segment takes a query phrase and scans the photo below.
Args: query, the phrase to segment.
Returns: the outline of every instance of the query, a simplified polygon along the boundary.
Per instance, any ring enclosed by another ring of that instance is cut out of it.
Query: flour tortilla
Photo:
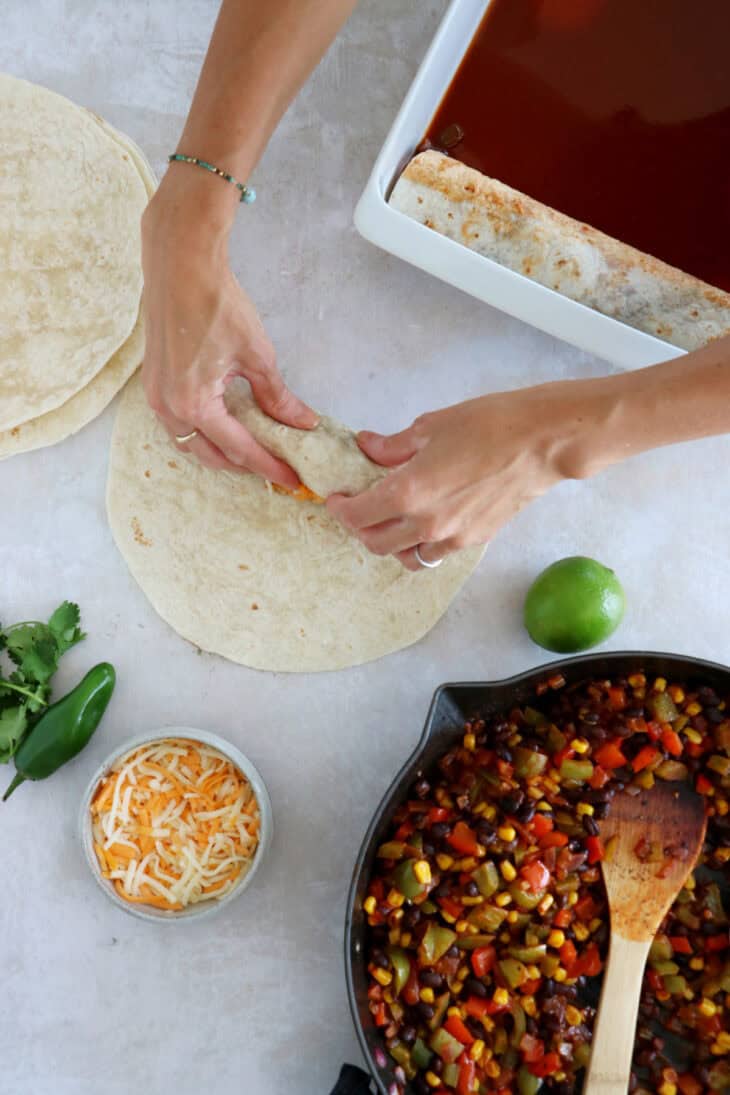
[[[413,157],[398,180],[389,200],[391,206],[439,233],[504,266],[593,309],[688,351],[730,332],[730,295],[542,204],[500,182],[431,149]]]
[[[86,111],[46,89],[0,73],[0,291],[0,430],[10,429],[62,405],[94,378],[129,336],[138,318],[142,286],[139,221],[148,197],[140,173],[115,139]]]
[[[178,453],[146,403],[139,377],[134,377],[123,394],[113,435],[107,496],[108,513],[114,538],[132,573],[157,611],[180,634],[203,649],[256,669],[296,672],[333,670],[364,663],[414,643],[433,627],[481,558],[481,546],[447,558],[439,569],[409,573],[395,559],[372,556],[322,506],[276,493],[260,478],[210,470]],[[371,483],[383,474],[354,446],[342,447],[342,426],[331,429],[326,419],[309,438],[307,485],[316,490],[330,480],[322,471],[335,461],[343,462],[339,486],[352,482],[368,468]],[[280,434],[280,455],[301,469],[302,438],[289,445],[286,439],[299,432],[285,427]],[[247,415],[260,440],[265,436]]]
[[[77,432],[100,414],[124,385],[141,363],[144,353],[144,323],[141,309],[134,327],[129,337],[99,373],[84,387],[58,408],[0,433],[0,459],[56,444]],[[122,134],[96,115],[92,115],[96,121],[121,147],[139,172],[148,196],[152,196],[156,187],[156,178],[144,155],[131,139]]]

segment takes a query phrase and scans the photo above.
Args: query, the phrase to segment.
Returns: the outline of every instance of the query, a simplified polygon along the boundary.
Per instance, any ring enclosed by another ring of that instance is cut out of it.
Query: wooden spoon
[[[703,799],[686,785],[658,781],[653,788],[632,796],[623,792],[612,801],[609,816],[598,826],[604,846],[615,836],[610,857],[601,863],[609,903],[611,931],[609,953],[593,1035],[592,1052],[584,1090],[585,1095],[627,1095],[642,980],[649,947],[663,919],[691,871],[702,848],[707,823]],[[661,850],[662,861],[642,861],[635,850],[643,837],[645,849]]]

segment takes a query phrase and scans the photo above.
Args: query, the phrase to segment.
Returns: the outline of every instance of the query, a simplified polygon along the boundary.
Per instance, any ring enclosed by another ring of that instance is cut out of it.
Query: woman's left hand
[[[604,465],[587,439],[599,436],[598,426],[606,413],[610,417],[610,400],[601,399],[597,381],[575,381],[486,396],[418,417],[411,427],[390,437],[364,431],[358,438],[362,451],[376,463],[396,469],[385,478],[358,496],[332,495],[327,508],[376,555],[395,555],[410,571],[421,568],[414,549],[419,547],[422,558],[431,563],[468,546],[487,542],[520,510],[563,478],[582,478]]]

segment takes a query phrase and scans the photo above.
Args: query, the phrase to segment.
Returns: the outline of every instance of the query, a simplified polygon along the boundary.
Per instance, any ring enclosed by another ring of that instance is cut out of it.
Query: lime
[[[616,630],[623,616],[625,604],[624,592],[615,572],[590,557],[574,556],[557,561],[544,570],[535,580],[528,591],[524,607],[524,622],[530,636],[536,644],[554,652],[567,653],[584,650],[603,642]]]

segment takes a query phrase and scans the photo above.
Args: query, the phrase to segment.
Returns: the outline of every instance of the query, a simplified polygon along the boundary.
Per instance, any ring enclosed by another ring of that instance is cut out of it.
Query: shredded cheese
[[[274,492],[282,494],[286,494],[298,501],[309,501],[318,504],[324,504],[325,500],[305,485],[301,483],[295,488],[287,488],[275,483],[271,484]]]
[[[92,826],[95,851],[103,877],[109,879],[122,899],[172,911],[207,900],[220,899],[231,890],[248,870],[259,842],[260,816],[254,792],[244,775],[218,751],[197,741],[167,739],[140,748],[118,761],[100,782],[91,801]]]

